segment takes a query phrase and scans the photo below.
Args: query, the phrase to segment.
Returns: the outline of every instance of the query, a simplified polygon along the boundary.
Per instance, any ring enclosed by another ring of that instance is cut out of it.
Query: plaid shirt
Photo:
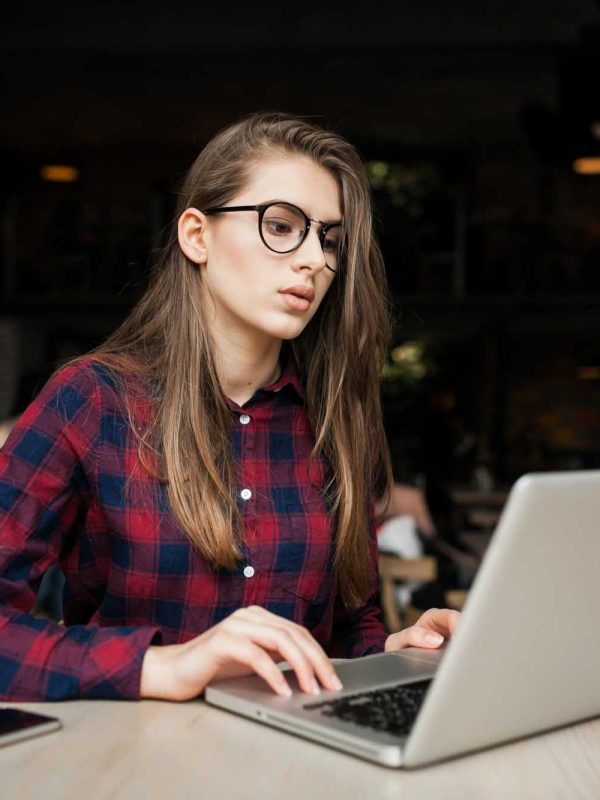
[[[369,531],[372,568],[370,599],[363,608],[349,612],[336,594],[332,571],[334,538],[329,512],[318,486],[324,486],[328,463],[317,460],[308,476],[309,456],[314,442],[295,365],[290,357],[279,380],[257,392],[242,408],[229,400],[232,417],[231,440],[238,469],[240,506],[244,521],[243,558],[233,570],[213,570],[191,547],[168,506],[165,485],[140,468],[121,393],[106,369],[87,360],[66,368],[53,377],[21,417],[0,453],[0,699],[33,701],[84,698],[138,699],[143,655],[150,644],[181,643],[195,637],[239,608],[256,604],[307,627],[331,657],[352,657],[383,651],[386,636],[378,603],[377,549],[373,523]],[[65,575],[64,625],[29,616],[43,573],[58,560]],[[149,417],[150,407],[136,397],[134,419],[142,425]]]

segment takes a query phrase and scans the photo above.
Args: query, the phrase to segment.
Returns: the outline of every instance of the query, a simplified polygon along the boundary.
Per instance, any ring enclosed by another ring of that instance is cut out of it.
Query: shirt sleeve
[[[371,501],[369,512],[369,557],[370,573],[368,598],[364,605],[356,609],[349,609],[343,604],[339,595],[335,598],[332,637],[327,654],[332,658],[353,658],[383,652],[387,635],[382,618],[380,602],[377,539],[375,525],[374,505]]]
[[[74,365],[63,370],[53,377],[20,418],[0,452],[0,699],[14,701],[51,701],[75,698],[138,699],[143,657],[148,646],[161,640],[159,629],[153,626],[103,627],[94,624],[66,626],[30,615],[41,578],[50,565],[56,563],[85,523],[87,502],[93,485],[94,454],[101,424],[101,392],[92,365]]]

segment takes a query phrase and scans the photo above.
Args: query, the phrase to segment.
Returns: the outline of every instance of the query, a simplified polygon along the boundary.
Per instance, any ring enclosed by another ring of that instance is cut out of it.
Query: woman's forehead
[[[342,218],[340,190],[336,179],[329,171],[306,156],[291,154],[257,161],[251,165],[248,174],[248,179],[244,187],[235,197],[235,202],[246,203],[259,203],[277,199],[293,203],[301,208],[310,216],[323,220],[336,220]]]

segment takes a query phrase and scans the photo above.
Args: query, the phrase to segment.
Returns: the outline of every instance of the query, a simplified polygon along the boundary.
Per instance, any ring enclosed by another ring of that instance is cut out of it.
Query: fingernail
[[[438,633],[430,632],[425,635],[425,639],[426,643],[434,645],[439,645],[444,641],[444,637]]]
[[[286,683],[288,682],[283,681],[280,685],[280,692],[283,696],[290,697],[292,696],[292,691],[291,687]]]
[[[334,673],[331,677],[330,682],[333,686],[333,688],[337,690],[341,690],[343,689],[343,685],[337,674]]]
[[[313,694],[320,694],[321,692],[318,684],[315,678],[313,677],[311,681],[311,689]]]

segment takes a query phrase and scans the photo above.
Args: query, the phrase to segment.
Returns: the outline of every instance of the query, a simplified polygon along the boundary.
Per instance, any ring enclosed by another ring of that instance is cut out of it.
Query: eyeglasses
[[[227,212],[258,211],[258,229],[262,241],[269,250],[280,254],[292,252],[300,247],[306,238],[313,222],[321,225],[318,236],[326,261],[325,265],[331,272],[337,272],[341,258],[342,231],[341,222],[326,223],[320,220],[308,217],[302,209],[290,203],[277,201],[263,204],[222,207],[209,207],[202,212],[207,215]]]

